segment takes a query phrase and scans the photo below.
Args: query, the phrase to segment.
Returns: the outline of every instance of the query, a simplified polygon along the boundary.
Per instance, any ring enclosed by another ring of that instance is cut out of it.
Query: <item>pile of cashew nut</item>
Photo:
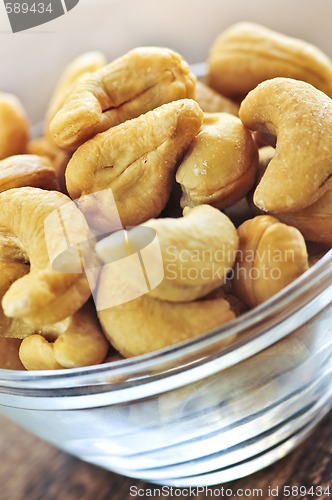
[[[296,279],[332,247],[332,61],[315,46],[252,23],[239,23],[222,32],[210,49],[205,82],[198,81],[182,57],[168,48],[138,47],[110,63],[100,52],[89,52],[72,61],[61,76],[45,112],[43,136],[31,138],[29,121],[21,103],[14,95],[0,93],[0,369],[45,370],[80,367],[149,353],[199,336],[226,323],[273,296]],[[225,336],[225,346],[235,340]]]

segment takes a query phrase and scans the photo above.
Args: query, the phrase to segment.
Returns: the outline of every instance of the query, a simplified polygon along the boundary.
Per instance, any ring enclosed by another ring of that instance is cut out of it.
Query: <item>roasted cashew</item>
[[[178,54],[168,49],[153,47],[144,47],[135,49],[99,70],[82,77],[52,120],[49,129],[54,140],[60,147],[74,149],[95,135],[123,122],[136,117],[165,103],[179,99],[195,97],[195,78],[191,73],[189,67]]]
[[[59,190],[59,184],[55,169],[48,159],[45,157],[34,155],[16,155],[7,158],[0,161],[0,192],[2,192],[14,188],[30,186],[49,190]]]
[[[133,226],[159,215],[165,206],[170,195],[178,160],[182,157],[200,128],[204,114],[194,100],[184,99],[163,105],[135,119],[126,122],[98,135],[78,148],[69,161],[66,172],[67,189],[73,199],[103,190],[109,190],[109,195],[114,198],[123,226]],[[95,212],[93,223],[98,229],[108,231],[110,224],[110,205],[107,194],[90,210]],[[86,203],[93,203],[93,197],[89,196]]]
[[[51,325],[47,325],[37,326],[27,323],[20,318],[10,318],[5,315],[1,306],[0,307],[0,338],[15,338],[21,340],[33,334],[39,333],[48,336],[57,336],[66,331],[70,320],[67,318],[61,322]],[[0,260],[0,274],[1,278],[0,283],[0,301],[13,283],[23,276],[29,273],[29,266],[18,262],[7,260]]]
[[[130,357],[143,354],[167,347],[196,337],[231,320],[235,319],[235,315],[230,309],[229,303],[222,298],[210,300],[203,300],[187,303],[178,303],[163,301],[145,295],[124,304],[99,311],[98,316],[106,336],[113,346],[125,357]],[[118,292],[116,283],[108,278],[108,269],[106,265],[101,274],[101,281],[99,287],[99,293],[103,294],[107,287],[107,294],[112,295],[116,298]],[[233,341],[233,337],[225,338],[225,345]]]
[[[40,325],[38,326],[27,323],[20,318],[9,318],[5,316],[0,306],[0,368],[4,363],[13,366],[15,360],[15,369],[22,369],[24,365],[27,370],[46,369],[69,368],[80,366],[85,366],[100,363],[104,360],[109,346],[97,323],[95,315],[91,307],[86,305],[75,314],[55,324]],[[14,282],[29,272],[29,266],[15,262],[0,260],[0,300]],[[3,348],[11,349],[8,354],[1,352]],[[4,338],[14,341],[5,344]],[[20,355],[23,366],[19,360]]]
[[[266,212],[284,213],[298,211],[312,204],[332,188],[332,158],[330,140],[332,133],[332,100],[323,93],[307,83],[285,78],[276,78],[262,83],[249,93],[242,103],[240,109],[240,117],[245,126],[252,130],[262,129],[277,136],[276,151],[254,193],[254,203],[260,209]]]
[[[300,231],[306,240],[326,244],[332,244],[332,190],[329,190],[320,198],[316,202],[301,210],[289,213],[282,213],[278,212],[272,214],[282,222],[295,227]],[[259,179],[263,176],[266,169],[274,154],[274,149],[267,145],[259,150]],[[254,206],[255,212],[262,214],[263,213]]]
[[[235,294],[249,306],[254,307],[268,299],[288,285],[308,269],[308,256],[304,238],[296,228],[280,223],[278,219],[267,214],[244,222],[238,229],[240,241],[239,250],[234,269],[233,287]]]
[[[332,97],[332,64],[329,58],[316,47],[299,39],[293,38],[271,30],[257,24],[245,22],[233,25],[219,36],[212,47],[208,64],[208,75],[207,79],[208,85],[225,96],[241,101],[249,91],[253,89],[260,83],[266,80],[277,77],[286,77],[307,82]]]
[[[230,219],[220,211],[208,205],[202,205],[192,208],[185,208],[183,213],[184,217],[177,219],[165,219],[151,220],[143,224],[156,232],[161,248],[164,266],[164,278],[161,284],[149,292],[152,297],[173,302],[186,302],[201,298],[224,283],[227,275],[234,265],[238,244],[238,238],[236,230]]]
[[[108,342],[101,331],[92,308],[87,305],[61,324],[48,327],[43,327],[41,334],[33,334],[25,338],[20,345],[19,356],[22,363],[27,370],[44,370],[81,367],[102,363],[106,356],[109,346]],[[63,323],[66,329],[63,332]]]
[[[299,211],[291,213],[277,213],[275,215],[280,221],[293,226],[300,230],[305,239],[310,241],[328,244],[332,245],[332,189],[326,193],[313,204]]]
[[[44,137],[40,137],[30,141],[27,145],[26,153],[33,155],[44,156],[48,158],[55,170],[59,185],[59,189],[65,194],[67,194],[65,179],[65,171],[69,160],[71,156],[68,152],[59,148]]]
[[[0,194],[0,257],[23,262],[30,262],[31,268],[29,273],[15,281],[4,296],[2,303],[5,315],[12,318],[20,318],[36,326],[57,322],[75,313],[86,301],[92,292],[81,263],[78,270],[71,265],[71,257],[83,259],[79,244],[87,240],[84,258],[93,258],[93,254],[89,252],[91,234],[83,216],[68,197],[58,192],[41,190],[37,188],[23,187],[6,191]],[[67,270],[63,267],[64,272],[59,272],[53,268],[48,249],[52,248],[52,255],[62,254],[64,237],[69,239],[68,243],[76,253],[70,253],[64,260],[63,266],[67,263]],[[44,224],[47,216],[51,216],[48,226],[48,233],[46,239]],[[63,228],[68,229],[67,234],[59,234]],[[59,211],[65,206],[70,206],[70,210]],[[61,218],[62,224],[55,224]]]
[[[144,223],[141,227],[150,229],[156,233],[161,250],[162,262],[164,270],[164,277],[159,285],[151,290],[148,294],[152,297],[173,302],[188,302],[202,297],[223,284],[234,263],[238,246],[238,238],[236,230],[229,218],[218,210],[208,205],[203,205],[184,209],[184,217],[176,219],[167,218],[163,219],[153,219]],[[117,252],[118,258],[137,253],[144,244],[140,244],[141,233],[137,227],[127,233],[126,243],[122,242],[123,255],[119,255],[119,239],[113,235],[99,242],[96,248],[99,257],[106,263],[111,262]],[[144,256],[148,266],[147,274],[151,282],[157,282],[155,276],[159,274],[160,259],[155,249],[151,248],[150,252]],[[135,275],[135,261],[129,261],[126,265],[127,287],[131,286],[136,290]]]
[[[20,102],[17,97],[11,94],[4,93],[0,93],[0,160],[10,156],[24,153],[29,139],[29,123],[25,112]]]
[[[6,317],[3,312],[1,305],[0,306],[0,368],[4,369],[23,370],[25,369],[19,358],[19,349],[21,344],[22,338],[35,332],[37,330],[20,319]],[[0,260],[0,300],[14,281],[23,276],[29,272],[29,266],[15,262]]]
[[[180,165],[176,175],[177,182],[181,184],[183,193],[181,200],[181,206],[193,206],[206,203],[220,209],[225,208],[234,204],[247,194],[254,184],[256,175],[258,157],[256,145],[249,130],[244,127],[239,118],[227,113],[206,113],[203,124],[199,133],[193,140],[190,147]]]
[[[196,86],[196,100],[203,111],[207,113],[215,113],[219,112],[228,113],[238,116],[239,107],[236,103],[229,99],[219,94],[209,87],[197,79]]]
[[[238,244],[237,232],[230,220],[222,213],[207,204],[190,209],[186,208],[182,219],[161,219],[151,220],[127,233],[126,245],[120,244],[121,240],[117,234],[107,238],[97,244],[97,252],[105,264],[101,272],[98,288],[97,301],[98,316],[108,339],[123,356],[128,357],[146,353],[190,339],[235,318],[228,301],[221,297],[195,301],[193,299],[200,297],[215,289],[223,283],[234,262]],[[142,228],[153,230],[156,234],[160,244],[164,267],[164,278],[160,285],[139,297],[140,279],[134,259],[126,259],[125,267],[116,264],[127,255],[134,255],[143,247],[142,258],[145,265],[145,273],[151,283],[160,270],[155,247],[150,246],[150,252],[140,239]],[[129,300],[121,300],[127,297],[129,289]],[[230,342],[234,339],[228,338],[225,342]],[[99,308],[100,303],[105,305]]]
[[[65,69],[58,82],[54,90],[49,103],[45,120],[45,134],[48,140],[53,142],[50,134],[49,133],[49,125],[55,114],[60,109],[78,81],[84,75],[98,70],[107,64],[107,61],[104,55],[100,52],[96,51],[91,51],[83,54],[74,59]]]

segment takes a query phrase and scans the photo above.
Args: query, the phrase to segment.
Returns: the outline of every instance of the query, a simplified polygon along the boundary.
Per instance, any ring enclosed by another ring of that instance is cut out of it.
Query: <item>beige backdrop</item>
[[[201,61],[206,58],[209,46],[219,32],[233,22],[247,20],[260,22],[289,34],[301,37],[316,44],[332,56],[332,39],[331,32],[332,4],[330,0],[148,0],[80,0],[79,4],[67,14],[49,23],[22,33],[12,34],[2,0],[0,6],[0,90],[16,93],[23,101],[33,123],[40,119],[55,81],[63,66],[75,56],[87,50],[100,49],[104,51],[110,60],[137,45],[163,45],[178,50],[190,62]]]

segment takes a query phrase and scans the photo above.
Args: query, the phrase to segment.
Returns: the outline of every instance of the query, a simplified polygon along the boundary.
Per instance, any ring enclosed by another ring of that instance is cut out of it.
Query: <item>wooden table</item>
[[[24,431],[16,425],[0,416],[0,500],[127,500],[135,498],[161,498],[150,491],[157,486],[120,476],[82,462],[56,449]],[[325,419],[310,438],[290,455],[272,466],[249,477],[230,483],[213,487],[211,489],[219,489],[223,486],[225,491],[224,498],[231,498],[238,499],[242,500],[246,489],[246,498],[280,499],[299,498],[310,500],[314,498],[332,499],[332,412]],[[310,486],[330,487],[330,494],[319,495],[289,496],[283,492],[283,486],[301,486],[305,486],[308,491]],[[212,498],[208,492],[200,493],[196,496],[188,496],[189,490],[181,493],[178,489],[173,498],[183,499],[188,498]],[[274,496],[269,494],[269,487],[273,493],[279,493]]]

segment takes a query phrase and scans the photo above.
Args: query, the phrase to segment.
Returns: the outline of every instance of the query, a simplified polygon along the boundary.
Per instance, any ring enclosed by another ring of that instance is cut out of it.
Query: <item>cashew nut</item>
[[[176,219],[167,218],[161,219],[152,219],[144,223],[141,227],[151,229],[157,236],[161,251],[161,261],[154,247],[144,258],[149,267],[147,274],[151,282],[155,282],[158,274],[160,265],[163,264],[164,276],[160,284],[147,293],[152,297],[173,302],[188,302],[202,297],[224,284],[226,277],[234,263],[238,246],[238,237],[235,227],[227,216],[218,210],[208,205],[202,205],[191,209],[184,208],[184,217]],[[115,234],[97,243],[96,249],[99,256],[105,263],[112,262],[116,253],[120,256],[119,239]],[[128,232],[126,242],[122,241],[123,254],[132,255],[140,250],[140,239],[142,232],[138,230],[140,226]],[[134,283],[136,262],[129,259],[126,265],[127,286],[131,285],[135,291],[138,284]]]
[[[220,211],[208,205],[202,205],[191,209],[186,207],[183,213],[185,217],[177,219],[161,219],[148,221],[143,225],[156,231],[161,248],[164,265],[164,278],[161,284],[149,292],[151,296],[160,299],[175,302],[186,302],[201,298],[224,283],[227,275],[233,267],[238,247],[238,238],[236,230],[230,219]]]
[[[235,203],[245,196],[252,187],[255,181],[258,157],[256,145],[249,131],[244,127],[239,118],[226,113],[205,114],[204,122],[199,133],[195,138],[181,163],[176,174],[176,181],[182,185],[183,195],[181,201],[181,206],[193,206],[206,203],[220,209],[225,208]]]
[[[27,370],[43,370],[82,367],[102,363],[106,356],[109,345],[105,337],[101,331],[96,318],[91,308],[87,305],[64,322],[65,326],[65,331],[61,328],[57,329],[57,325],[53,325],[43,328],[42,334],[32,334],[25,338],[20,345],[19,356],[22,363]]]
[[[67,318],[61,322],[51,325],[43,325],[37,326],[27,323],[20,318],[10,318],[5,315],[1,306],[0,307],[0,338],[12,338],[23,339],[35,333],[45,334],[54,336],[64,332],[68,326],[68,320]],[[29,265],[7,260],[0,260],[0,274],[1,278],[0,283],[0,302],[10,287],[16,280],[29,273]]]
[[[83,54],[74,59],[65,69],[59,80],[50,100],[45,121],[45,135],[50,142],[52,139],[49,133],[49,126],[51,121],[56,113],[63,105],[67,97],[69,96],[75,85],[83,75],[93,72],[98,70],[107,64],[107,60],[103,54],[97,51],[91,51]]]
[[[306,240],[319,243],[332,244],[332,190],[329,190],[320,198],[316,202],[301,210],[289,213],[282,213],[278,212],[272,214],[282,222],[295,227],[300,231]],[[274,154],[274,149],[269,146],[259,149],[259,179],[263,176],[266,169]],[[254,207],[255,211],[260,214],[263,212]]]
[[[0,161],[0,192],[15,188],[27,186],[40,188],[48,190],[59,190],[59,184],[55,169],[48,159],[45,157],[34,155],[17,155],[6,158]]]
[[[78,366],[85,366],[100,363],[104,360],[109,346],[97,323],[97,319],[91,307],[86,305],[72,316],[54,324],[36,326],[25,322],[20,318],[10,318],[5,316],[0,306],[0,368],[4,363],[12,365],[13,369],[20,369],[24,367],[29,370],[44,369],[70,368]],[[15,262],[0,260],[0,300],[14,282],[29,272],[29,266]],[[8,355],[1,350],[6,348],[10,349]],[[14,342],[3,342],[5,338]],[[19,360],[20,356],[23,365]]]
[[[36,188],[24,187],[6,191],[0,194],[0,257],[23,262],[30,262],[31,268],[28,274],[16,280],[3,297],[2,304],[5,315],[12,318],[21,318],[36,326],[57,322],[73,314],[85,303],[91,293],[91,289],[84,272],[71,269],[69,258],[68,272],[59,272],[53,268],[48,252],[48,248],[52,248],[56,254],[56,248],[61,248],[64,235],[59,233],[61,229],[61,223],[57,226],[50,221],[48,229],[48,238],[46,242],[44,223],[49,214],[62,216],[62,223],[64,228],[69,228],[70,234],[65,235],[72,245],[85,241],[90,242],[91,234],[83,216],[68,197],[59,192],[47,191]],[[60,209],[70,202],[71,210],[64,211],[59,214]],[[81,255],[77,250],[77,256]],[[89,256],[89,250],[85,253]]]
[[[222,298],[210,300],[203,300],[187,303],[178,303],[163,301],[145,295],[124,304],[99,311],[98,316],[106,336],[113,346],[125,357],[129,357],[143,354],[167,347],[196,337],[231,320],[235,319],[235,315],[230,309],[228,302]],[[116,297],[117,293],[117,285],[113,280],[109,280],[107,273],[108,269],[106,266],[101,273],[101,281],[99,287],[99,293],[104,293],[104,288],[107,287],[107,293]],[[229,336],[225,341],[225,345],[229,344],[234,338]]]
[[[277,213],[275,215],[280,221],[293,226],[300,230],[305,239],[311,241],[329,244],[332,244],[332,189],[326,193],[317,201],[313,204],[299,211],[291,213]]]
[[[1,305],[0,306],[0,368],[4,369],[21,370],[25,370],[19,358],[19,350],[21,343],[21,339],[35,331],[33,327],[20,319],[6,317],[3,312]],[[13,282],[30,271],[27,265],[9,261],[0,260],[0,300]]]
[[[69,160],[71,156],[68,152],[64,150],[59,148],[44,137],[40,137],[29,141],[27,147],[26,152],[31,155],[44,156],[48,158],[56,173],[60,189],[64,194],[67,194],[65,179],[65,171]]]
[[[124,257],[119,236],[113,235],[97,243],[97,251],[101,259],[106,263],[101,272],[97,295],[97,304],[107,304],[98,309],[98,316],[108,339],[121,354],[126,357],[147,353],[192,338],[235,318],[235,314],[230,308],[229,302],[222,297],[208,298],[204,300],[192,301],[201,297],[223,284],[227,274],[233,265],[238,245],[238,236],[235,228],[227,216],[209,205],[202,205],[191,209],[185,208],[184,217],[179,219],[159,219],[147,221],[144,225],[135,228],[128,232],[126,242],[128,255],[134,255],[145,243],[140,240],[142,227],[155,231],[159,241],[164,267],[164,278],[159,286],[144,294],[140,292],[140,280],[136,270],[137,265],[135,259],[126,259],[126,277],[122,277],[123,267],[114,265],[117,260]],[[146,245],[141,256],[146,266],[145,272],[151,284],[161,262],[157,258],[155,247],[148,251]],[[130,300],[121,300],[122,297],[128,297],[128,288],[131,294]],[[233,340],[228,338],[226,342]]]
[[[254,193],[254,203],[260,209],[266,212],[284,213],[297,211],[311,205],[332,188],[332,159],[330,143],[330,138],[332,134],[332,100],[323,93],[307,83],[285,78],[276,78],[262,83],[249,93],[241,104],[240,111],[240,117],[245,126],[252,130],[263,129],[277,136],[276,151]]]
[[[177,163],[189,146],[192,140],[199,130],[203,119],[203,113],[194,100],[184,99],[163,105],[135,119],[126,122],[98,135],[77,149],[68,164],[66,172],[67,189],[72,198],[108,189],[116,204],[123,226],[133,226],[159,215],[167,203],[172,187]],[[106,194],[94,209],[95,217],[93,224],[101,230],[108,230],[110,223],[110,205]],[[91,195],[87,202],[93,202]]]
[[[208,85],[225,96],[238,100],[242,100],[248,92],[255,88],[258,84],[266,80],[277,77],[286,77],[307,82],[332,97],[332,65],[330,59],[316,47],[301,40],[284,35],[257,24],[245,22],[233,25],[219,36],[212,47],[208,63],[208,76],[207,81]]]
[[[203,111],[209,113],[215,113],[219,112],[228,113],[238,116],[239,107],[236,103],[229,99],[219,94],[209,87],[197,79],[196,86],[196,100]]]
[[[15,95],[4,93],[0,93],[0,160],[10,156],[24,153],[29,139],[29,125],[27,117],[22,105]]]
[[[240,244],[234,271],[233,288],[236,294],[250,307],[254,307],[268,299],[288,285],[308,269],[308,256],[304,238],[296,228],[280,223],[278,219],[267,214],[244,222],[238,229]]]
[[[63,148],[74,149],[95,135],[123,122],[136,117],[165,103],[179,99],[195,97],[195,78],[191,73],[189,67],[178,54],[168,49],[152,47],[144,47],[135,49],[104,67],[81,78],[53,119],[50,124],[50,132],[56,144]]]

